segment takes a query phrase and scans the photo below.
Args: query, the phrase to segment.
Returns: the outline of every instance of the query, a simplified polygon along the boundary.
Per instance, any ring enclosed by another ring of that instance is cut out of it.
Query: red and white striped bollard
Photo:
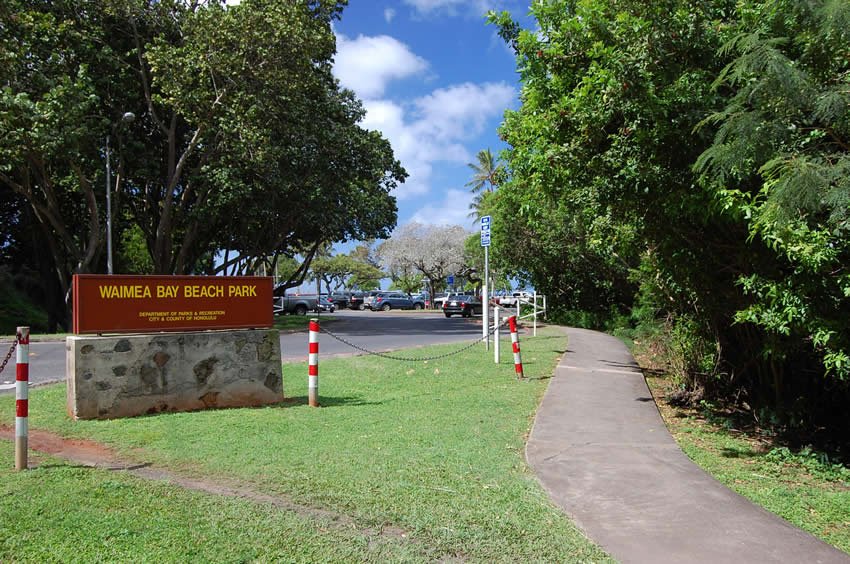
[[[312,407],[318,407],[318,357],[319,349],[318,336],[320,329],[319,323],[317,319],[311,319],[309,323],[308,383],[308,404]]]
[[[28,468],[28,395],[29,373],[29,347],[30,327],[18,327],[16,334],[17,343],[16,360],[16,408],[15,431],[15,464],[16,470],[24,470]]]
[[[523,369],[521,360],[519,340],[516,320],[517,320],[516,316],[511,316],[508,321],[510,329],[512,346],[516,373],[518,379],[523,379],[524,377]]]

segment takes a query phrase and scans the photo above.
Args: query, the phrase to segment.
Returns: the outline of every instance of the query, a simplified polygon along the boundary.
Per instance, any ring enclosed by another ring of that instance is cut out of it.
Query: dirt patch
[[[109,448],[93,441],[64,438],[55,434],[37,430],[30,429],[28,435],[28,445],[29,449],[45,453],[62,458],[87,466],[113,469],[127,468],[128,464],[122,464],[117,455]],[[0,425],[0,438],[14,441],[14,428],[4,425]]]
[[[65,438],[46,431],[30,429],[28,436],[28,449],[44,453],[85,466],[125,472],[141,479],[160,481],[186,489],[221,496],[241,498],[257,503],[269,504],[281,510],[293,512],[302,517],[322,521],[323,526],[348,530],[355,530],[367,537],[381,537],[410,540],[409,534],[400,528],[385,524],[381,529],[358,528],[350,516],[323,509],[297,504],[283,497],[262,493],[242,485],[180,475],[166,469],[156,468],[149,464],[122,460],[115,451],[104,445],[90,440]],[[14,427],[0,424],[0,439],[14,440]],[[37,468],[41,462],[40,458],[31,454],[29,461],[30,469]]]

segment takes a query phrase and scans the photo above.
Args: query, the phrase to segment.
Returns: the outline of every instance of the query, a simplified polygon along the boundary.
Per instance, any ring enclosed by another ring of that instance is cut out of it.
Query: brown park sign
[[[75,334],[96,333],[143,333],[147,332],[249,328],[270,328],[273,322],[272,278],[268,277],[165,276],[96,275],[73,275],[73,330]]]

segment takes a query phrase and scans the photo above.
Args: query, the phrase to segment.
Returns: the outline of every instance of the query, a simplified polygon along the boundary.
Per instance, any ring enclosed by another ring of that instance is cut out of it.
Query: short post
[[[518,338],[517,321],[516,315],[509,318],[509,325],[511,333],[511,337],[513,352],[515,366],[515,370],[517,375],[517,379],[523,379],[524,377],[523,369],[521,359],[519,342]]]
[[[310,407],[318,407],[318,359],[319,347],[318,336],[320,329],[318,319],[310,319],[309,326],[308,381],[308,402]]]
[[[500,361],[500,319],[499,306],[495,304],[494,309],[494,360],[497,365]]]
[[[16,360],[16,408],[15,431],[15,466],[18,471],[28,469],[28,394],[29,372],[29,347],[30,327],[18,327],[16,334],[17,343]]]

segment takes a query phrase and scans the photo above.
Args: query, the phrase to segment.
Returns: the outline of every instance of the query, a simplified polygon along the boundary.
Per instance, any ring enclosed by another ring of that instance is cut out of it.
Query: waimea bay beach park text
[[[239,297],[257,297],[257,285],[221,285],[213,284],[173,285],[140,285],[106,284],[98,287],[101,299],[146,299],[154,297],[161,298],[206,298]]]
[[[273,310],[272,278],[268,277],[245,276],[230,277],[183,275],[74,275],[74,333],[137,332],[253,328],[272,327]]]

